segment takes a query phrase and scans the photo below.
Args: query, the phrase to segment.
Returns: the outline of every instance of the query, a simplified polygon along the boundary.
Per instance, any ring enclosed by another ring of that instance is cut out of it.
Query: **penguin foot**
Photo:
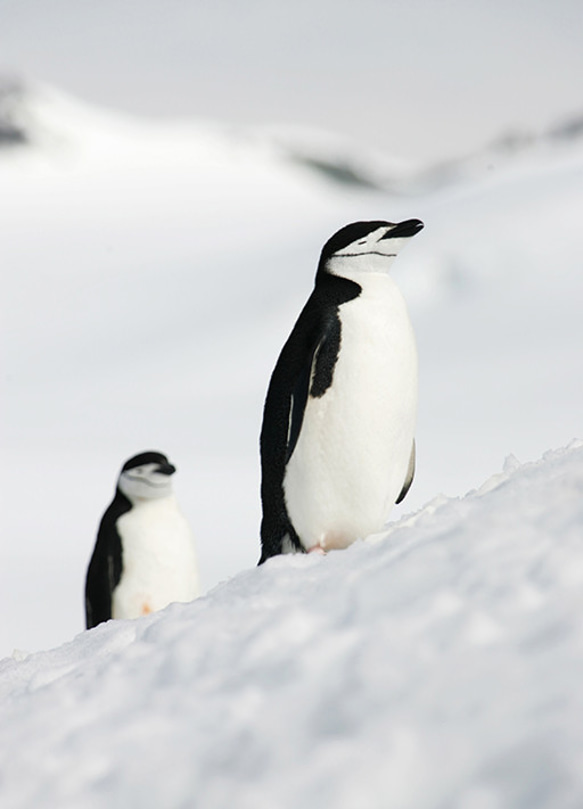
[[[313,553],[321,555],[325,555],[326,551],[319,545],[316,545],[308,549],[307,553]]]

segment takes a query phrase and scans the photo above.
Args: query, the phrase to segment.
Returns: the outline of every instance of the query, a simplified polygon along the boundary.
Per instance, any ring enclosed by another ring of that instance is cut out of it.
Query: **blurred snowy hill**
[[[305,126],[291,125],[238,126],[200,121],[177,122],[164,120],[141,120],[132,116],[100,110],[45,85],[8,78],[0,79],[0,148],[17,145],[46,150],[59,145],[73,149],[84,148],[96,126],[102,138],[104,127],[121,136],[120,124],[124,122],[126,137],[132,132],[142,140],[147,128],[154,135],[178,136],[179,131],[190,138],[193,153],[203,143],[212,140],[223,144],[226,150],[255,150],[257,157],[261,151],[273,159],[302,166],[331,181],[351,187],[407,194],[425,192],[447,185],[479,179],[489,173],[535,157],[547,160],[568,148],[583,149],[583,114],[564,118],[546,130],[509,132],[476,152],[439,162],[414,163],[392,157],[337,134]]]
[[[498,468],[509,452],[526,461],[581,434],[583,239],[578,216],[583,200],[583,141],[547,138],[510,153],[493,150],[472,163],[456,163],[455,182],[422,175],[420,166],[407,166],[321,133],[236,127],[197,121],[146,120],[99,110],[46,86],[16,86],[3,95],[2,120],[18,134],[0,153],[0,254],[2,258],[2,494],[1,609],[12,618],[1,625],[0,650],[45,648],[69,639],[82,628],[82,583],[98,522],[123,459],[142,449],[159,448],[176,462],[178,496],[196,531],[205,589],[257,562],[259,516],[258,439],[265,388],[277,354],[312,286],[320,247],[336,228],[356,219],[420,217],[427,226],[395,266],[395,275],[410,306],[419,341],[421,373],[417,480],[395,519],[440,494],[462,495]]]

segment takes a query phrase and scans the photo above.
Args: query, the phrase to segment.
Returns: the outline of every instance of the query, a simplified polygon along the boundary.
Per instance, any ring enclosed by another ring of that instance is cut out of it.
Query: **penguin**
[[[406,243],[425,226],[419,219],[400,222],[364,221],[346,225],[333,235],[323,247],[317,269],[314,288],[278,358],[266,394],[260,438],[262,520],[260,565],[276,554],[340,549],[383,528],[393,504],[401,502],[411,486],[415,471],[415,433],[418,379],[416,342],[405,302],[389,273],[392,262]]]
[[[87,571],[85,591],[86,625],[88,629],[112,618],[136,618],[161,609],[174,601],[189,602],[199,595],[198,567],[194,543],[189,525],[179,509],[172,487],[172,477],[176,469],[161,452],[147,451],[134,456],[125,462],[118,477],[114,498],[104,513],[99,526],[96,543]]]

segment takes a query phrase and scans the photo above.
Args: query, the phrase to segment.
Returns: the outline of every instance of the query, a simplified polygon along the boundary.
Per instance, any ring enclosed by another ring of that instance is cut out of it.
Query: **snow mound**
[[[323,557],[276,557],[261,568],[246,570],[189,605],[173,605],[159,614],[131,622],[108,622],[56,650],[4,660],[0,665],[0,789],[3,807],[187,807],[250,809],[333,807],[340,809],[428,809],[435,806],[456,809],[566,809],[583,803],[583,744],[581,670],[583,650],[583,441],[524,466],[510,457],[503,472],[462,499],[439,499],[392,527],[384,536]]]

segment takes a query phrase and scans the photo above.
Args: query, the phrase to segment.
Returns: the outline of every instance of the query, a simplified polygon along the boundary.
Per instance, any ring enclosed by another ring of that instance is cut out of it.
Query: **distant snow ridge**
[[[369,188],[384,188],[388,182],[385,175],[397,169],[397,164],[371,152],[341,136],[303,127],[247,127],[196,119],[184,120],[146,119],[94,106],[46,84],[0,77],[0,145],[19,143],[46,149],[60,158],[63,146],[85,149],[91,144],[115,141],[120,145],[124,140],[153,146],[158,140],[171,138],[182,147],[188,146],[192,154],[202,150],[249,153],[277,164],[302,166],[312,174],[341,185]]]
[[[308,127],[288,126],[236,126],[223,122],[211,122],[194,118],[186,120],[146,119],[94,106],[46,84],[0,77],[0,145],[19,143],[47,149],[60,157],[64,146],[86,149],[88,144],[113,138],[119,142],[127,139],[152,145],[152,140],[171,137],[183,147],[188,144],[192,153],[213,145],[215,150],[257,154],[277,164],[301,166],[310,174],[342,186],[370,189],[386,189],[392,186],[393,180],[408,173],[406,165],[398,161],[392,161],[342,136]]]
[[[18,81],[0,76],[0,148],[7,146],[12,146],[27,143],[28,137],[24,127],[18,119],[18,113],[17,111],[21,101],[23,90],[22,86]]]
[[[261,568],[245,571],[190,605],[175,605],[149,618],[105,624],[58,649],[0,663],[0,791],[3,809],[30,807],[191,807],[243,809],[315,809],[329,805],[339,809],[569,809],[583,805],[583,441],[524,466],[511,458],[502,473],[462,499],[440,499],[389,529],[384,537],[324,556],[275,557]]]
[[[118,143],[128,139],[134,144],[151,145],[161,138],[171,137],[182,146],[188,144],[192,153],[202,150],[259,154],[274,164],[300,166],[312,175],[354,191],[375,190],[398,194],[420,193],[486,176],[494,169],[520,162],[525,156],[559,154],[570,146],[579,150],[582,141],[583,125],[581,115],[575,115],[542,133],[526,132],[509,133],[475,153],[437,164],[417,165],[384,154],[339,134],[305,126],[284,125],[239,126],[196,119],[184,120],[146,119],[94,106],[46,84],[0,77],[0,146],[16,144],[49,147],[60,157],[63,144],[80,148],[104,138]]]

